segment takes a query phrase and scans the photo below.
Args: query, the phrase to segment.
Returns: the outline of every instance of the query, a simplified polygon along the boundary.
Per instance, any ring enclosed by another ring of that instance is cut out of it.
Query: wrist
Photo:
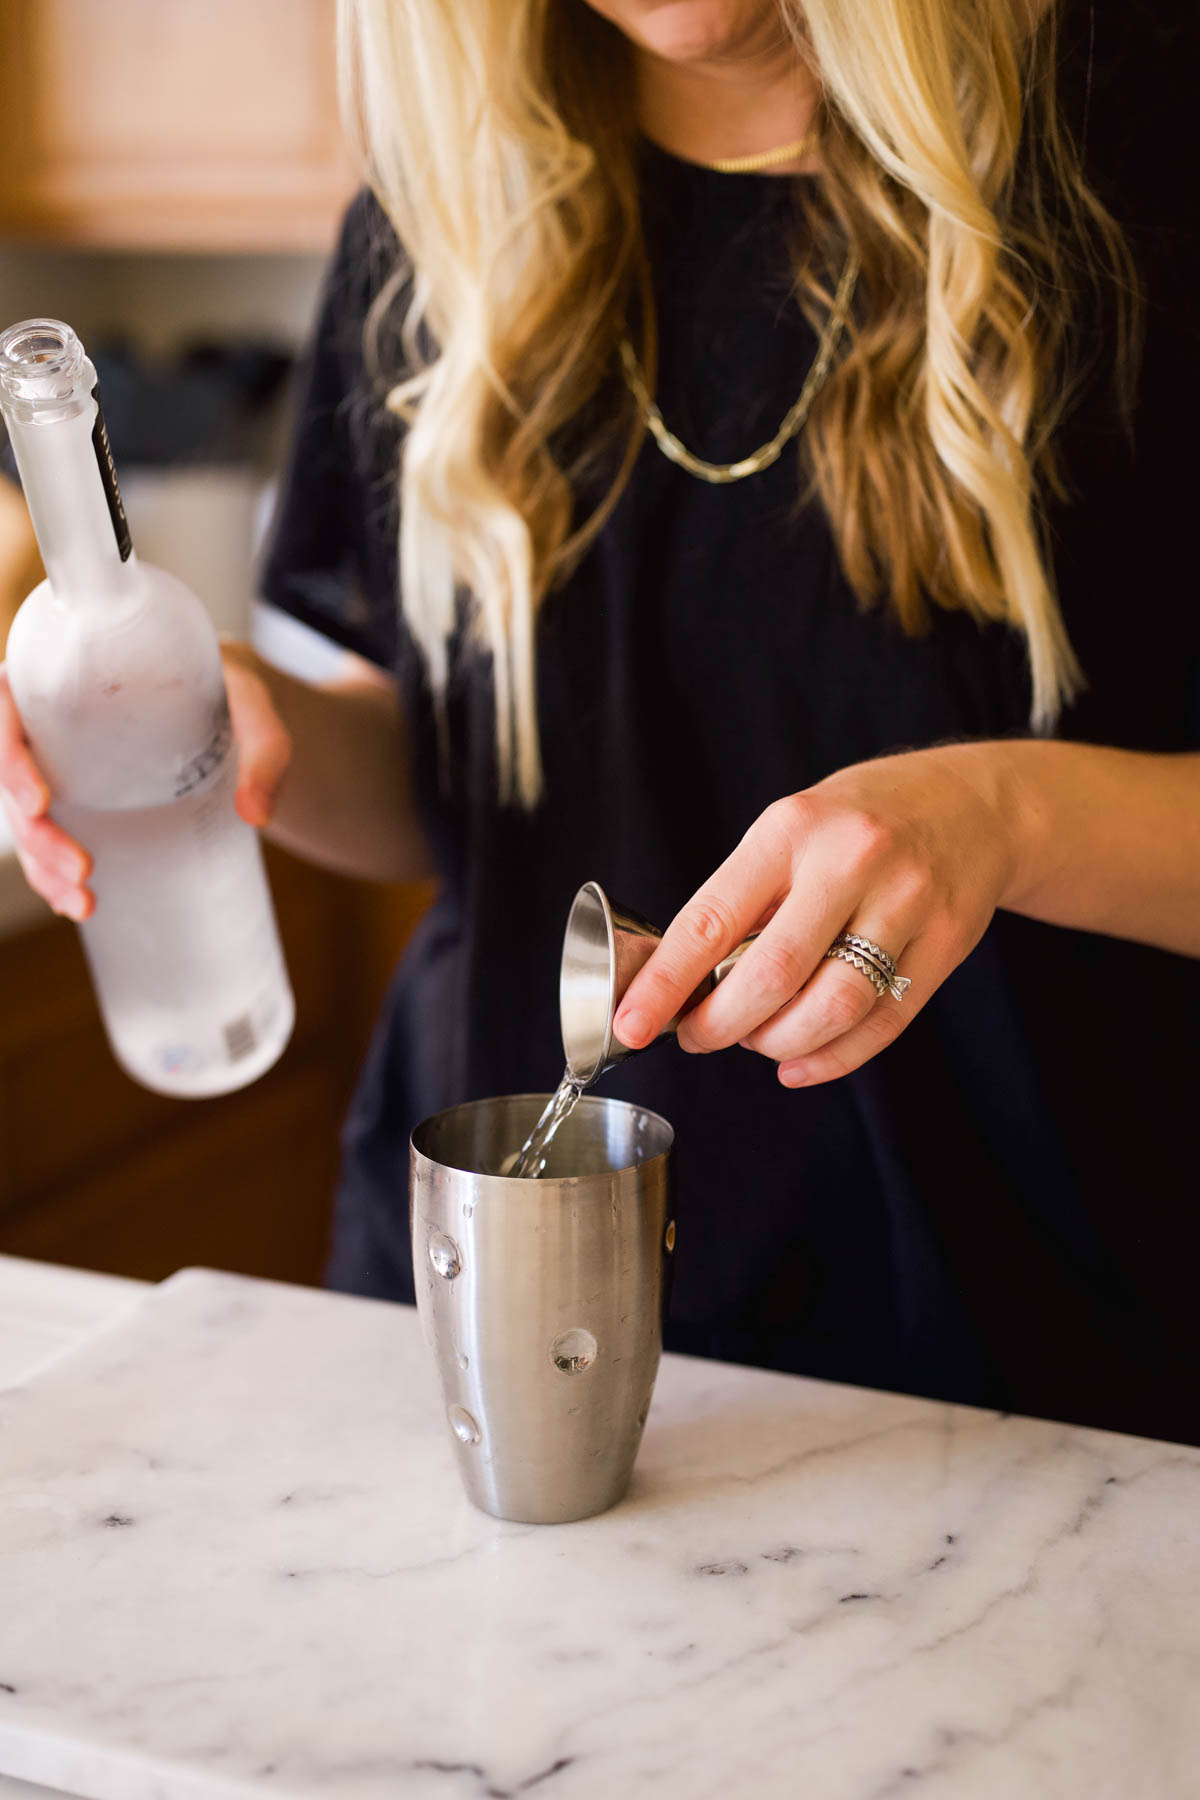
[[[1043,879],[1054,855],[1054,836],[1038,768],[1052,746],[1039,739],[988,740],[949,747],[948,753],[981,803],[988,842],[1000,859],[996,905],[1008,909],[1019,908],[1020,899]]]

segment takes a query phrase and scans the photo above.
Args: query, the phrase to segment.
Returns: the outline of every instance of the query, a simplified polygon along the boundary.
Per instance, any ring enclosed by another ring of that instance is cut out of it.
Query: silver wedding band
[[[842,931],[825,953],[826,959],[841,959],[869,979],[880,999],[887,993],[900,1002],[911,984],[910,979],[899,975],[895,961],[881,946],[858,934]]]

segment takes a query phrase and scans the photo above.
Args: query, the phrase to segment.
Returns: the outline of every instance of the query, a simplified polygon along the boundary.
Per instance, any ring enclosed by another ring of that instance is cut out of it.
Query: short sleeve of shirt
[[[404,649],[396,593],[397,480],[401,425],[383,406],[389,381],[369,378],[364,361],[363,332],[370,303],[401,266],[401,251],[388,221],[372,195],[363,190],[349,206],[323,286],[317,320],[301,374],[293,432],[260,584],[263,599],[339,644],[388,669],[395,669]],[[401,374],[398,367],[387,372],[392,382]],[[402,298],[388,316],[402,310]]]

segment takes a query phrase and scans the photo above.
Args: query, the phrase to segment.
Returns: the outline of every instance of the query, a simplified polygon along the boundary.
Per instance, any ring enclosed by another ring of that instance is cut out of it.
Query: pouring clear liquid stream
[[[534,1178],[543,1174],[555,1136],[574,1110],[585,1090],[585,1084],[568,1068],[518,1154],[510,1172],[514,1178]]]

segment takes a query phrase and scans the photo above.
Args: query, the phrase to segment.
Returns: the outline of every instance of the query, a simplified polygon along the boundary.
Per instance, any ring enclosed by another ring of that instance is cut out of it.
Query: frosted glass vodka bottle
[[[94,856],[95,912],[79,927],[106,1029],[116,1058],[131,1076],[150,1089],[178,1096],[211,1096],[246,1085],[275,1063],[290,1035],[295,1014],[257,836],[233,809],[236,771],[220,652],[214,630],[198,597],[167,572],[138,562],[131,545],[97,397],[96,374],[73,330],[58,321],[33,319],[0,335],[0,400],[48,575],[18,611],[7,645],[8,680],[36,761],[51,787],[53,818]]]

